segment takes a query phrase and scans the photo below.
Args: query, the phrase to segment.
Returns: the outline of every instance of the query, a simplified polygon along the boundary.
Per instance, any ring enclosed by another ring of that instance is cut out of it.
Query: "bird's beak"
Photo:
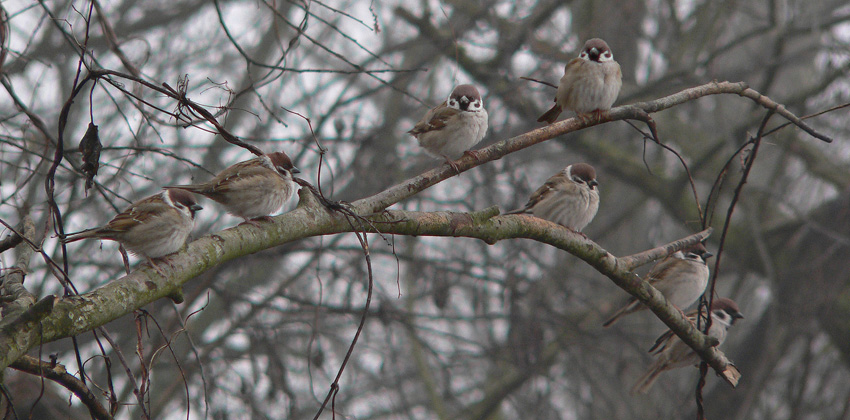
[[[709,252],[704,252],[702,256],[703,259],[706,260],[714,256],[715,255]]]
[[[595,180],[590,180],[588,183],[589,186],[592,187],[596,187],[600,184]]]
[[[298,174],[302,172],[296,167],[294,167],[290,169],[290,172],[293,174]]]
[[[194,204],[189,207],[189,208],[193,213],[199,211],[203,209],[204,208],[200,205],[198,204]]]

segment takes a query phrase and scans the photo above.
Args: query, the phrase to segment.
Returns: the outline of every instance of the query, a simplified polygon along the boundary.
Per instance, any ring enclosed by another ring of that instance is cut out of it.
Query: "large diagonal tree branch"
[[[23,322],[16,328],[0,332],[0,369],[4,369],[12,362],[38,344],[76,335],[105,324],[163,297],[180,300],[182,284],[207,270],[230,260],[304,238],[353,231],[345,216],[318,205],[311,194],[302,191],[302,202],[296,210],[274,218],[273,222],[260,227],[243,225],[201,238],[176,255],[170,257],[165,279],[146,265],[132,273],[84,295],[56,298],[52,312],[39,320]],[[686,342],[693,347],[719,372],[727,372],[726,378],[735,383],[734,375],[728,373],[730,366],[724,356],[710,345],[707,338],[701,334],[670,305],[658,291],[639,279],[631,270],[642,262],[662,257],[673,250],[705,238],[706,232],[671,246],[621,260],[610,254],[598,245],[554,224],[523,216],[492,217],[499,211],[491,211],[480,214],[450,213],[377,213],[456,174],[448,165],[443,165],[372,196],[351,203],[350,210],[359,215],[372,215],[373,223],[381,232],[414,235],[458,236],[482,239],[491,244],[503,239],[526,238],[549,244],[576,255],[643,302]],[[740,83],[708,83],[653,101],[615,108],[595,120],[571,118],[492,145],[479,151],[477,160],[467,156],[457,162],[461,172],[563,134],[614,120],[637,119],[654,125],[648,113],[657,112],[706,95],[733,94],[744,96],[778,112],[814,136],[828,141],[777,104]]]
[[[319,204],[309,192],[302,190],[302,202],[296,210],[277,217],[261,229],[251,225],[242,225],[203,237],[189,244],[186,249],[170,257],[165,278],[146,265],[130,274],[83,295],[57,298],[49,315],[38,321],[26,322],[13,331],[4,331],[0,339],[0,367],[5,367],[34,346],[83,333],[105,324],[158,299],[168,296],[179,301],[182,286],[192,278],[218,264],[272,247],[314,236],[350,232],[352,228],[344,215],[329,211]],[[477,238],[492,244],[505,239],[526,238],[548,244],[576,255],[645,303],[668,325],[701,353],[719,373],[729,368],[725,357],[710,345],[709,339],[697,331],[659,292],[630,271],[637,262],[646,262],[662,257],[675,250],[704,239],[709,235],[706,231],[631,258],[618,259],[598,245],[563,227],[534,217],[513,215],[495,217],[499,209],[493,208],[477,213],[436,212],[432,213],[389,211],[370,216],[373,225],[383,233]]]

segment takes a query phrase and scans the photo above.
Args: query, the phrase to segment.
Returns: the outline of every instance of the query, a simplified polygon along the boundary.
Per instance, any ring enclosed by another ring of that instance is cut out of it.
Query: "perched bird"
[[[166,188],[176,188],[205,196],[223,205],[228,213],[245,219],[246,223],[257,225],[255,218],[265,218],[280,209],[287,200],[291,198],[296,187],[292,175],[300,172],[292,163],[289,157],[283,152],[274,152],[235,164],[225,169],[207,183],[171,186]]]
[[[511,214],[530,213],[537,217],[562,225],[574,231],[579,232],[594,218],[599,206],[598,184],[595,170],[591,165],[584,163],[577,163],[568,166],[550,178],[532,194],[525,207],[506,213]]]
[[[632,389],[632,393],[647,393],[657,378],[662,372],[690,365],[695,365],[699,363],[700,357],[676,335],[672,331],[668,331],[658,338],[653,346],[649,351],[657,356],[656,359],[644,375],[640,378]],[[714,300],[712,307],[712,323],[708,332],[708,336],[717,339],[719,345],[724,342],[729,328],[739,319],[744,318],[735,302],[727,298],[719,298]],[[688,316],[689,321],[696,326],[697,320],[697,311],[693,310]]]
[[[662,293],[669,302],[681,310],[690,306],[702,295],[707,285],[709,277],[709,271],[706,260],[714,255],[707,251],[701,242],[679,251],[675,252],[654,266],[647,275],[648,282]],[[628,303],[602,325],[608,327],[624,316],[648,308],[632,296]]]
[[[434,156],[445,158],[448,164],[458,172],[457,166],[452,160],[460,157],[466,153],[477,159],[477,154],[468,150],[482,140],[486,133],[488,126],[488,115],[479,92],[473,85],[465,84],[456,86],[445,102],[427,112],[423,117],[408,133],[414,136],[418,141],[421,147]]]
[[[594,38],[587,41],[578,57],[573,59],[566,64],[564,76],[560,80],[555,99],[555,105],[536,121],[550,124],[557,120],[563,109],[569,109],[574,111],[580,116],[594,112],[598,113],[610,109],[618,95],[622,84],[622,74],[619,64],[613,59],[613,55],[605,40]]]
[[[133,203],[125,210],[117,215],[104,226],[83,231],[66,236],[61,242],[68,243],[88,238],[111,240],[118,242],[129,252],[147,259],[155,269],[165,276],[153,262],[152,258],[158,258],[178,251],[185,243],[194,225],[194,217],[196,212],[202,209],[193,195],[183,190],[166,188],[161,192]]]

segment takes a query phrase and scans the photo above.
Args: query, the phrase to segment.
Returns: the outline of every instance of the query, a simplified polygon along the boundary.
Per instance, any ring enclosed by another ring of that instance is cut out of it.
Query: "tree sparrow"
[[[223,205],[228,213],[245,219],[247,223],[257,225],[255,218],[265,218],[280,209],[287,200],[291,198],[296,187],[291,175],[301,173],[292,163],[289,157],[283,152],[274,152],[235,164],[223,170],[211,180],[205,183],[188,185],[178,185],[169,187],[188,191],[205,196]]]
[[[424,116],[408,133],[414,136],[418,141],[421,147],[434,156],[443,157],[452,168],[458,171],[456,164],[452,161],[467,153],[477,159],[477,154],[468,150],[482,140],[486,133],[488,126],[488,115],[484,107],[482,97],[473,85],[465,84],[455,87],[448,99],[438,106],[428,111]]]
[[[556,121],[563,109],[569,109],[574,111],[580,116],[594,112],[599,113],[610,109],[618,95],[622,84],[622,74],[619,64],[613,59],[613,55],[605,40],[594,38],[587,41],[583,49],[577,58],[572,59],[565,67],[565,72],[560,81],[555,98],[555,105],[536,121],[550,124]]]
[[[86,230],[66,236],[61,242],[68,243],[88,238],[95,238],[119,242],[129,252],[146,258],[156,270],[165,276],[153,262],[152,258],[158,258],[178,251],[185,243],[194,225],[194,217],[196,212],[202,209],[192,194],[182,190],[165,188],[162,192],[137,201],[117,215],[104,226]]]
[[[523,208],[506,213],[511,214],[530,213],[537,217],[562,225],[576,232],[580,232],[594,218],[599,206],[598,184],[595,170],[591,165],[584,163],[577,163],[568,166],[550,178],[532,194],[527,204]]]
[[[669,302],[681,310],[690,306],[702,295],[707,285],[709,277],[709,270],[705,261],[712,256],[701,242],[679,251],[675,252],[654,266],[647,275],[647,282],[660,291]],[[602,325],[608,327],[624,316],[648,308],[632,296],[628,303]]]
[[[640,378],[632,389],[632,394],[639,393],[643,394],[647,393],[657,378],[662,372],[690,365],[697,365],[700,361],[700,357],[676,335],[672,331],[668,331],[658,338],[653,346],[649,351],[658,357],[644,375]],[[717,339],[719,345],[724,342],[729,328],[739,319],[744,318],[735,302],[727,298],[719,298],[713,301],[712,310],[712,323],[708,332],[708,336]],[[697,311],[693,310],[687,317],[695,326],[697,321]]]

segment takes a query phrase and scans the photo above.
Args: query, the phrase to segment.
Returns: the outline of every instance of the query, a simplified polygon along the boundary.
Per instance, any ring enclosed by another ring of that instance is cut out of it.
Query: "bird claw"
[[[464,155],[469,156],[476,160],[476,161],[480,161],[480,159],[479,152],[476,150],[468,150],[463,152]]]
[[[575,229],[568,227],[567,228],[567,229],[580,236],[584,238],[585,239],[589,239],[583,232],[575,230]]]
[[[592,124],[590,123],[599,124],[602,120],[602,116],[605,111],[597,109],[585,114],[577,114],[577,118],[584,124]]]
[[[149,258],[148,257],[148,261],[152,268],[159,273],[162,277],[167,279],[168,277],[164,271],[155,263],[153,259]],[[171,266],[170,265],[167,261],[165,261],[167,265]]]
[[[594,111],[594,113],[596,118],[596,122],[599,123],[602,121],[603,113],[605,113],[608,111],[605,111],[598,109]]]
[[[446,159],[446,163],[458,174],[460,174],[461,173],[459,169],[459,168],[455,162],[446,156],[443,157]]]

